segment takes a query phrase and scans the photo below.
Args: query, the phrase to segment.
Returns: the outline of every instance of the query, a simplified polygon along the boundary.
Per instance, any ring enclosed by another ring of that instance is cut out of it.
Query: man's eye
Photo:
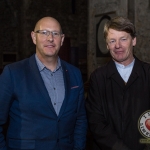
[[[115,42],[116,41],[112,40],[108,42],[111,44]]]
[[[54,36],[58,36],[60,34],[57,32],[53,32],[53,34]]]
[[[124,41],[128,40],[125,38],[120,39],[123,41]]]
[[[47,31],[42,31],[41,34],[46,35],[47,35]]]

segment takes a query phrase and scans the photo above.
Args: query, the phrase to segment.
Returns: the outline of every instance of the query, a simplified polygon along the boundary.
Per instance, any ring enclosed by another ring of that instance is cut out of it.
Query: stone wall
[[[17,5],[18,4],[13,2],[11,5],[9,2],[10,1],[2,0],[0,2],[0,33],[0,64],[0,68],[2,68],[3,57],[2,56],[3,52],[5,52],[7,51],[11,53],[12,52],[16,52],[14,51],[18,50],[18,34],[17,23],[17,19],[16,15],[17,13],[16,11]]]
[[[150,43],[150,1],[148,0],[144,1],[140,0],[136,0],[135,9],[135,22],[137,33],[137,44],[135,48],[135,54],[142,60],[147,61],[145,62],[150,62],[150,45],[149,47]]]
[[[28,57],[35,52],[35,47],[32,42],[30,33],[34,28],[35,23],[41,18],[45,16],[51,16],[57,19],[61,23],[63,31],[66,37],[70,39],[70,46],[77,49],[79,55],[79,60],[80,62],[80,57],[86,59],[87,37],[87,0],[64,0],[66,1],[58,0],[16,0],[0,0],[0,29],[1,27],[0,34],[1,38],[0,43],[0,68],[3,67],[2,61],[2,56],[4,52],[17,52],[17,59],[19,60]],[[84,54],[79,52],[83,50]]]
[[[57,0],[50,0],[49,2],[45,0],[30,0],[30,2],[23,7],[23,10],[25,10],[24,18],[22,22],[23,25],[23,21],[26,21],[26,26],[24,26],[26,32],[25,36],[26,35],[30,36],[30,31],[33,30],[34,25],[36,21],[45,16],[51,16],[56,18],[61,24],[66,37],[69,37],[71,42],[71,47],[78,47],[82,42],[85,43],[87,42],[85,37],[87,37],[86,33],[87,31],[87,4],[85,0],[71,0],[73,1],[67,0],[63,1]],[[33,46],[30,44],[28,52],[26,50],[25,53],[33,52]],[[30,43],[28,40],[31,40],[28,38],[27,41],[24,43]],[[29,54],[24,54],[24,56],[25,56]],[[24,44],[25,46],[28,44]],[[25,1],[27,0],[23,0]],[[82,29],[82,33],[81,31]]]
[[[101,65],[105,63],[110,59],[110,55],[107,53],[104,41],[102,41],[103,34],[101,30],[102,30],[102,26],[105,21],[105,18],[101,23],[101,19],[105,16],[114,17],[112,16],[119,15],[126,16],[135,24],[137,32],[137,44],[135,48],[135,55],[141,59],[145,61],[150,62],[150,52],[149,48],[150,38],[150,1],[148,0],[142,1],[144,0],[87,0],[67,0],[63,1],[59,0],[48,0],[50,1],[42,0],[0,0],[0,37],[1,35],[0,44],[0,68],[2,68],[2,56],[4,52],[17,52],[17,59],[19,60],[28,57],[35,52],[35,47],[31,40],[30,32],[32,31],[36,22],[42,17],[46,16],[50,16],[54,17],[59,20],[62,26],[64,32],[67,38],[70,38],[70,43],[71,49],[75,51],[74,56],[79,57],[78,61],[79,67],[84,73],[84,74],[88,73],[88,77],[94,69]],[[86,64],[86,55],[88,60]],[[88,65],[88,71],[85,66]],[[101,50],[104,52],[99,52]]]
[[[105,63],[111,58],[107,53],[105,54],[101,53],[97,56],[97,51],[101,50],[99,49],[105,50],[106,48],[104,45],[104,41],[98,39],[99,41],[99,47],[98,49],[96,43],[97,37],[97,33],[99,37],[100,37],[104,36],[101,30],[102,26],[100,26],[100,30],[101,31],[97,30],[97,26],[101,19],[106,16],[113,17],[118,15],[128,17],[135,25],[137,33],[137,44],[134,49],[134,52],[137,57],[142,60],[148,62],[150,62],[150,52],[149,48],[150,40],[150,25],[149,27],[150,21],[150,1],[148,0],[142,1],[144,0],[100,0],[90,0],[88,7],[89,5],[88,28],[88,77],[89,77],[92,71],[99,66]]]

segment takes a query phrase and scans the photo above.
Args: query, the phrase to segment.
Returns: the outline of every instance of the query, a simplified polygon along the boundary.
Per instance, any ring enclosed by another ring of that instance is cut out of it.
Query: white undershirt
[[[129,64],[130,65],[125,66],[116,62],[115,63],[118,71],[124,81],[127,82],[129,78],[132,71],[134,65],[135,59]]]

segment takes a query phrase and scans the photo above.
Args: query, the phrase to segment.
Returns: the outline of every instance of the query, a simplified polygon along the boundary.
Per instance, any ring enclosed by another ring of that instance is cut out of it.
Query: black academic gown
[[[124,150],[128,149],[133,150],[143,150],[146,144],[142,144],[138,141],[142,138],[144,138],[140,133],[138,129],[138,121],[140,116],[146,111],[150,109],[150,65],[139,60],[139,59],[135,58],[135,63],[131,74],[127,83],[125,83],[118,72],[116,67],[114,61],[112,60],[104,66],[97,69],[91,74],[90,81],[88,97],[86,103],[87,114],[89,123],[89,127],[91,131],[96,142],[100,149],[105,150],[110,150],[114,148],[116,150]]]

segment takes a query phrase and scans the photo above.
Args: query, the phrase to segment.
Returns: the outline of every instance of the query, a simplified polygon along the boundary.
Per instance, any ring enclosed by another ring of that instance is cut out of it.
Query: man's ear
[[[136,44],[136,37],[134,37],[132,41],[132,45],[135,46]]]
[[[60,35],[62,36],[61,39],[61,46],[62,46],[64,41],[65,35],[63,34],[64,35]]]
[[[107,50],[109,50],[109,48],[108,44],[106,44]]]
[[[34,44],[36,44],[36,35],[32,30],[31,35],[31,37]]]

